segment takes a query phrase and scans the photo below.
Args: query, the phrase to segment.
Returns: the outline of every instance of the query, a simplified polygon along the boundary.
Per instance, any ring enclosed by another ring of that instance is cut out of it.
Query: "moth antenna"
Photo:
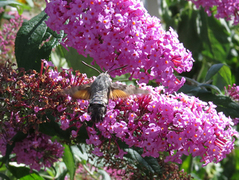
[[[99,70],[92,66],[83,61],[82,62],[83,64],[95,70],[100,74],[102,73],[99,71]]]
[[[114,64],[104,73],[112,72],[110,70],[116,65]]]
[[[127,65],[123,66],[120,66],[122,67],[116,68],[114,69],[109,71],[108,73],[112,72],[112,71],[126,67]]]

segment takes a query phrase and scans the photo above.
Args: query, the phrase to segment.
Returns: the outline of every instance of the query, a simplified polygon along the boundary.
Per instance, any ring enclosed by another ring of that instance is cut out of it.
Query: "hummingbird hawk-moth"
[[[109,72],[106,72],[102,73],[95,79],[93,83],[86,84],[78,86],[76,86],[66,90],[65,93],[69,94],[72,98],[77,99],[82,99],[89,100],[88,114],[89,113],[93,122],[97,122],[102,121],[106,113],[108,102],[109,104],[109,99],[125,98],[131,95],[136,94],[147,94],[149,90],[144,90],[134,86],[130,85],[130,86],[117,83],[113,82],[112,84],[112,81],[108,73]],[[96,68],[91,67],[94,69]]]

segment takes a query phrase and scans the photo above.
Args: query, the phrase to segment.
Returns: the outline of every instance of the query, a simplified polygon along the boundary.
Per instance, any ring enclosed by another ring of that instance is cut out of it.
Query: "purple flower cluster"
[[[13,144],[12,138],[19,132],[22,132],[28,136],[24,139],[15,143],[14,149],[11,153],[15,154],[15,157],[9,160],[19,163],[23,163],[30,166],[30,168],[39,170],[43,167],[51,167],[53,163],[57,161],[63,154],[63,148],[60,143],[51,141],[51,137],[39,132],[38,129],[41,124],[46,122],[46,118],[43,118],[47,110],[54,110],[58,104],[57,97],[53,97],[57,90],[57,86],[54,82],[54,79],[48,79],[42,72],[41,76],[34,71],[27,73],[23,70],[16,70],[13,65],[6,62],[4,65],[0,63],[0,102],[1,106],[0,115],[0,153],[2,156],[6,156],[6,150],[7,144]],[[30,132],[34,129],[34,133]]]
[[[58,161],[59,158],[62,157],[63,153],[63,149],[64,149],[61,144],[56,141],[54,142],[51,141],[51,137],[41,133],[35,133],[37,134],[32,133],[34,134],[28,134],[28,136],[24,139],[22,141],[16,142],[13,150],[12,153],[16,155],[15,157],[10,160],[15,161],[20,164],[21,163],[26,164],[24,165],[29,165],[31,169],[35,169],[39,171],[42,167],[46,168],[47,167],[51,167],[54,162]],[[6,154],[6,150],[7,144],[12,144],[11,140],[13,137],[17,132],[11,125],[11,124],[7,122],[6,121],[2,127],[4,127],[4,131],[1,132],[0,141],[0,152],[3,156],[4,155]]]
[[[159,19],[150,16],[139,0],[126,0],[128,1],[114,0],[110,1],[106,0],[88,0],[90,1],[78,0],[67,1],[61,0],[55,0],[47,2],[46,13],[50,16],[46,23],[52,30],[58,31],[63,30],[66,35],[62,43],[66,48],[71,47],[76,48],[79,54],[85,55],[89,54],[100,67],[107,70],[113,66],[115,68],[127,65],[124,69],[124,71],[120,70],[112,72],[110,76],[121,75],[129,72],[133,78],[139,79],[139,83],[146,83],[150,80],[156,80],[156,82],[168,88],[166,91],[171,92],[176,91],[184,84],[185,79],[178,80],[173,74],[174,70],[180,73],[191,70],[194,61],[190,52],[185,49],[183,45],[179,42],[177,34],[171,28],[166,33],[162,27]]]
[[[198,9],[201,5],[204,9],[205,7],[205,11],[210,17],[213,12],[214,11],[210,8],[216,7],[217,13],[216,11],[215,17],[219,19],[220,18],[226,18],[226,20],[233,20],[234,24],[235,25],[239,23],[239,1],[231,0],[212,1],[205,0],[189,0],[187,1],[192,1],[196,6]]]

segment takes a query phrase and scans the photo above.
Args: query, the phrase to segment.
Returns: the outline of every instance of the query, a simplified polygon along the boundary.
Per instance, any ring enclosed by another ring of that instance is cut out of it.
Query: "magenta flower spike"
[[[66,36],[62,42],[62,46],[75,48],[79,54],[85,55],[89,54],[94,60],[102,68],[108,69],[114,65],[114,68],[120,67],[127,65],[124,71],[119,70],[111,72],[111,76],[120,75],[130,73],[133,78],[139,79],[139,83],[146,83],[150,80],[154,80],[158,83],[168,87],[165,91],[170,92],[176,91],[184,84],[185,79],[178,80],[173,73],[175,71],[179,73],[190,71],[194,61],[190,52],[179,42],[177,33],[172,28],[168,31],[163,30],[159,19],[150,16],[139,0],[132,0],[124,1],[114,0],[110,1],[92,0],[87,1],[77,0],[68,1],[58,0],[47,2],[46,13],[50,16],[46,23],[52,30],[59,31],[63,30]]]
[[[120,99],[110,100],[104,120],[92,125],[86,125],[92,123],[87,112],[88,104],[88,100],[72,100],[69,95],[62,93],[62,89],[77,85],[90,83],[94,79],[88,79],[85,75],[78,73],[74,77],[71,70],[64,70],[60,72],[55,68],[53,69],[46,64],[40,75],[34,71],[27,75],[24,71],[13,70],[9,64],[1,67],[0,81],[2,82],[0,86],[0,93],[4,95],[2,112],[0,116],[2,118],[1,125],[6,127],[6,131],[1,131],[0,146],[0,150],[3,155],[6,151],[6,144],[10,142],[11,138],[19,131],[27,133],[31,128],[38,129],[39,125],[44,123],[50,119],[43,119],[47,112],[51,112],[51,116],[54,116],[56,121],[63,130],[67,130],[71,129],[71,140],[78,139],[82,128],[86,129],[89,139],[86,139],[86,143],[91,145],[94,154],[101,156],[109,154],[109,147],[113,147],[110,153],[115,154],[117,158],[122,158],[128,151],[121,149],[118,143],[119,139],[130,147],[137,147],[143,149],[142,157],[146,156],[159,157],[161,152],[170,152],[165,161],[181,163],[180,157],[184,155],[201,156],[201,161],[206,165],[210,162],[219,162],[234,149],[234,137],[238,137],[238,132],[232,128],[233,124],[232,119],[216,111],[216,107],[212,102],[207,103],[202,101],[195,97],[191,97],[182,93],[173,95],[165,94],[160,94],[164,91],[163,87],[153,87],[144,85],[140,85],[142,89],[146,89],[151,92],[146,95],[132,95],[126,99]],[[24,143],[31,144],[37,150],[42,144],[39,143],[41,137],[50,138],[36,131],[36,133],[30,134],[21,142],[19,142],[19,146],[24,147],[22,151],[13,150],[18,158],[20,152],[28,152]],[[54,147],[56,151],[49,150],[49,154],[59,151],[51,161],[60,156],[63,149],[61,145],[56,143]],[[40,168],[33,165],[29,162],[24,162],[34,168]],[[41,164],[41,166],[50,167],[46,164]],[[48,140],[44,143],[53,143]],[[17,162],[23,162],[20,158]],[[19,110],[25,109],[24,113]],[[20,77],[19,74],[26,74]],[[31,138],[33,142],[28,142]],[[42,158],[44,157],[44,150]]]
[[[195,7],[200,8],[200,6],[204,8],[206,13],[210,16],[214,13],[216,18],[218,19],[220,18],[224,18],[228,21],[233,21],[233,24],[236,25],[239,23],[239,1],[237,0],[225,0],[217,1],[199,0],[187,0],[192,2],[197,6]],[[216,14],[215,12],[212,12],[216,10]],[[212,8],[214,8],[214,9],[213,11]],[[214,7],[215,7],[217,8],[215,9]]]

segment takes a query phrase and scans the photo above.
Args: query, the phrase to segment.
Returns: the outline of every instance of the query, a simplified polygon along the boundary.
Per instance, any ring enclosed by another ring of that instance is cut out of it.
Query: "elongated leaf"
[[[151,157],[144,157],[144,159],[150,166],[154,171],[155,172],[159,175],[162,173],[162,169],[160,165],[159,165],[157,160],[155,159],[157,158]]]
[[[179,38],[182,43],[183,41],[184,46],[191,49],[189,50],[192,51],[193,56],[197,57],[198,53],[201,52],[202,48],[202,41],[201,41],[199,33],[197,32],[198,24],[197,18],[199,13],[192,7],[194,6],[188,6],[183,9],[184,10],[180,13],[180,17],[181,21],[179,21],[178,28],[177,33],[178,31]]]
[[[15,177],[19,179],[20,178],[21,178],[30,174],[30,168],[24,167],[17,167],[9,165],[8,169]]]
[[[45,179],[37,174],[33,173],[34,174],[30,174],[25,176],[19,179],[22,180],[43,180]]]
[[[64,151],[63,160],[67,168],[70,175],[70,179],[73,180],[74,180],[75,170],[76,170],[75,165],[74,158],[70,147],[69,146],[65,144],[64,147]]]
[[[220,69],[225,65],[221,63],[219,64],[215,64],[210,67],[206,75],[205,80],[206,81],[210,80],[216,73],[218,73]]]
[[[77,146],[71,146],[71,149],[74,155],[75,155],[81,159],[81,165],[84,161],[85,163],[88,159],[88,156],[86,148],[86,144],[81,144]]]
[[[26,0],[26,1],[30,7],[34,7],[34,4],[32,0]]]
[[[219,89],[223,89],[225,85],[226,86],[232,83],[231,76],[231,71],[229,67],[227,65],[223,64],[213,64],[215,65],[211,66],[207,73],[205,80],[206,81],[208,81],[210,79],[214,80],[212,81],[213,85],[217,86]]]
[[[125,151],[129,153],[124,156],[131,159],[135,162],[137,162],[137,164],[134,164],[140,169],[145,168],[144,172],[148,175],[157,173],[159,176],[161,173],[161,168],[156,159],[152,157],[147,157],[143,158],[140,154],[140,153],[135,150],[131,148],[126,148]]]
[[[66,168],[58,177],[59,178],[54,179],[57,180],[65,180],[65,177],[68,171],[67,170]]]
[[[200,12],[202,24],[200,28],[200,32],[201,38],[203,42],[204,51],[202,52],[204,56],[211,60],[218,62],[225,62],[230,48],[230,44],[229,40],[230,34],[227,29],[226,24],[223,24],[213,16],[209,16],[205,13],[203,9],[201,9]]]
[[[15,52],[18,65],[18,67],[22,67],[26,69],[24,70],[34,69],[38,71],[40,70],[41,59],[48,59],[52,49],[58,42],[57,40],[61,38],[62,34],[58,36],[57,36],[46,26],[45,22],[48,17],[47,15],[43,10],[40,14],[34,17],[30,20],[26,22],[24,22],[22,26],[18,31],[15,43]],[[46,42],[44,42],[48,39],[50,41]]]
[[[184,169],[185,171],[190,173],[192,169],[191,170],[192,160],[192,156],[190,155],[188,156],[183,156],[183,163],[180,165],[180,169]]]
[[[0,1],[0,7],[2,7],[8,5],[17,5],[21,6],[22,4],[16,1],[12,0],[6,0],[8,1],[4,0],[6,1]]]
[[[156,159],[152,157],[144,157],[144,158],[140,155],[143,153],[143,149],[139,148],[129,148],[128,145],[121,141],[118,141],[118,143],[121,149],[123,149],[127,152],[129,152],[123,157],[126,157],[128,160],[129,161],[133,163],[132,165],[134,165],[138,168],[142,170],[148,175],[158,173],[156,174],[161,175],[161,167],[158,163]]]
[[[225,65],[219,70],[219,73],[224,80],[227,84],[227,85],[231,85],[231,71],[229,67]]]

